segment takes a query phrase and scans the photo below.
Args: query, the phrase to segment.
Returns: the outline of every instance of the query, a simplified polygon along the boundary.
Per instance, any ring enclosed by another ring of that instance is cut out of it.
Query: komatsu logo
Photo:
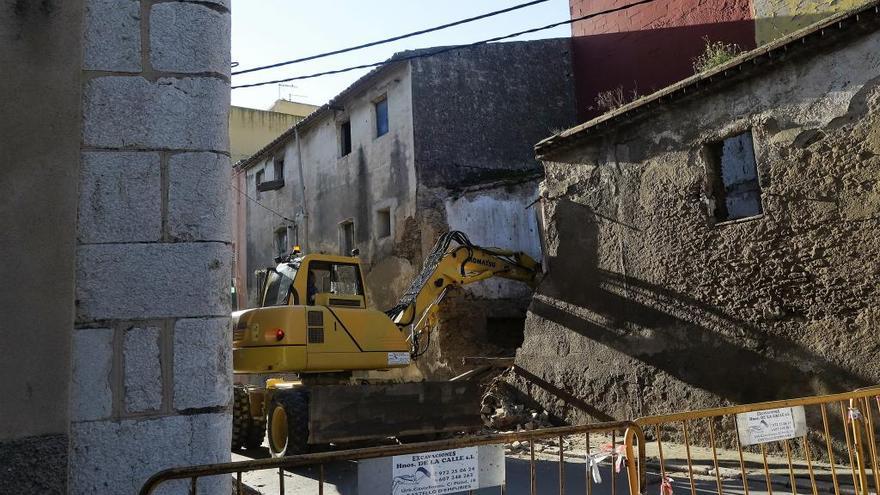
[[[471,258],[470,261],[477,264],[485,266],[490,268],[494,268],[496,267],[496,263],[492,261],[487,260],[483,260],[475,258]]]

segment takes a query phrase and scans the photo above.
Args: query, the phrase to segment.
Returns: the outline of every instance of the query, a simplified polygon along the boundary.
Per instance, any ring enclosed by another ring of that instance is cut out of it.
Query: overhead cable
[[[296,221],[285,216],[273,209],[266,206],[262,203],[256,199],[250,196],[246,193],[237,187],[230,184],[230,186],[237,191],[243,196],[247,199],[253,202],[257,205],[279,217],[288,222],[292,223],[296,223]]]
[[[449,28],[506,13],[520,9],[549,1],[550,0],[534,0],[529,2],[503,9],[472,17],[437,26],[363,44],[318,54],[305,57],[257,67],[232,72],[232,76],[265,70],[313,60],[358,50],[392,42]]]
[[[301,80],[342,73],[360,69],[376,67],[409,60],[429,57],[456,50],[470,48],[489,43],[499,41],[549,29],[562,25],[568,24],[624,10],[641,5],[654,2],[658,0],[642,0],[610,9],[531,29],[483,40],[468,44],[445,47],[432,51],[415,53],[373,63],[360,65],[306,75],[255,83],[232,86],[231,89],[240,89],[275,84],[297,80]]]

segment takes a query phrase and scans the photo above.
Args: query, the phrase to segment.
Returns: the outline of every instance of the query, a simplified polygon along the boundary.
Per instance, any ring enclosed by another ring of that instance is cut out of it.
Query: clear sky
[[[232,6],[232,60],[240,64],[238,70],[306,56],[389,37],[501,9],[528,1],[522,0],[234,0]],[[549,0],[548,2],[456,27],[375,47],[304,63],[233,77],[233,85],[301,75],[382,60],[399,51],[417,48],[468,43],[569,19],[568,0]],[[346,73],[294,82],[295,87],[273,85],[232,90],[232,105],[266,109],[279,97],[318,105],[324,103],[369,70],[365,69]],[[519,40],[570,36],[570,26],[562,26],[514,39]]]

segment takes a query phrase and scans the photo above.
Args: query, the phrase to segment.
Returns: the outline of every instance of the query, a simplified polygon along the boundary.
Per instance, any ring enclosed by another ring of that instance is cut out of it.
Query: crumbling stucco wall
[[[450,376],[468,369],[460,363],[463,356],[478,356],[509,355],[522,340],[522,325],[533,290],[523,283],[496,277],[468,286],[449,291],[440,306],[439,327],[432,337],[431,345],[425,357],[416,364],[429,376]],[[448,229],[467,233],[471,241],[477,245],[522,251],[537,260],[541,260],[541,249],[536,216],[533,208],[526,208],[537,195],[538,178],[515,183],[495,183],[458,191],[442,191],[446,196],[443,206]]]
[[[573,422],[630,418],[646,414],[839,391],[880,381],[876,356],[880,348],[880,271],[880,198],[877,187],[880,180],[880,34],[875,32],[829,46],[816,45],[774,61],[771,68],[714,85],[683,100],[674,101],[635,120],[591,135],[572,149],[545,157],[544,197],[549,272],[532,303],[527,320],[525,341],[516,362],[528,371],[572,396],[566,400],[524,380],[518,384],[557,415]],[[753,133],[764,215],[718,225],[707,211],[704,145],[750,129]]]
[[[230,232],[227,189],[230,181],[228,145],[230,2],[226,0],[193,2],[141,0],[87,0],[84,19],[82,125],[76,257],[75,322],[72,332],[72,362],[70,374],[70,493],[135,493],[151,474],[172,466],[219,462],[229,460],[231,379],[230,292]],[[201,482],[200,493],[229,493],[228,481],[212,477]],[[174,489],[184,491],[185,482]]]

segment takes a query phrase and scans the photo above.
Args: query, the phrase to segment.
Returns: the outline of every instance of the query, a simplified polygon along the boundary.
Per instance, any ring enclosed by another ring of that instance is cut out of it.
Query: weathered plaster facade
[[[8,165],[2,180],[8,192],[2,217],[9,260],[4,265],[5,288],[0,299],[5,316],[0,411],[0,487],[14,493],[136,493],[148,476],[165,467],[229,460],[231,374],[228,293],[230,263],[227,194],[229,171],[227,123],[229,103],[229,1],[86,0],[81,2],[4,2],[0,17],[1,61],[17,68],[4,79],[4,138],[0,144]],[[207,479],[201,487],[208,493],[229,493],[226,480]]]
[[[876,308],[880,302],[880,196],[876,190],[880,180],[880,19],[874,9],[816,32],[763,56],[758,50],[738,69],[736,62],[612,114],[569,130],[537,145],[547,171],[543,189],[549,271],[529,309],[525,343],[517,355],[517,364],[577,399],[563,399],[527,382],[519,383],[556,415],[574,422],[592,419],[626,419],[648,414],[840,391],[880,382],[880,319]],[[764,214],[731,222],[717,223],[708,209],[707,181],[712,164],[706,160],[706,145],[748,130],[752,131]]]
[[[257,301],[254,271],[272,264],[278,232],[287,232],[289,245],[299,243],[309,252],[342,253],[344,223],[353,222],[354,245],[366,267],[367,290],[375,308],[392,308],[419,270],[425,255],[442,232],[461,228],[478,244],[503,246],[541,257],[534,210],[525,208],[536,198],[540,168],[528,144],[555,128],[564,127],[575,121],[568,40],[494,44],[477,48],[457,50],[430,57],[394,63],[370,73],[280,139],[237,167],[246,178],[241,189],[275,213],[247,200],[246,232],[247,243],[246,263],[236,264],[236,277],[247,280],[249,306]],[[490,281],[487,286],[465,290],[447,297],[448,312],[455,312],[468,324],[448,330],[466,334],[470,352],[485,354],[487,318],[524,318],[529,292],[518,286]],[[447,375],[457,370],[461,348],[441,344],[435,350],[449,349],[450,353],[423,360],[436,363],[430,374]],[[258,193],[255,177],[273,181],[276,157],[284,160],[284,187]],[[377,137],[375,103],[383,98],[387,101],[389,132]],[[343,154],[341,136],[344,122],[351,123],[351,153]],[[391,227],[385,231],[386,217]]]
[[[620,88],[628,101],[634,99],[633,94],[646,95],[693,74],[693,60],[703,53],[707,40],[737,44],[743,50],[749,50],[791,33],[830,15],[865,4],[867,0],[733,0],[723,1],[689,0],[671,0],[644,4],[577,22],[572,25],[573,47],[573,63],[576,77],[579,111],[582,118],[591,118],[603,112],[594,101],[598,94]],[[571,17],[575,18],[627,5],[629,0],[570,0]]]

